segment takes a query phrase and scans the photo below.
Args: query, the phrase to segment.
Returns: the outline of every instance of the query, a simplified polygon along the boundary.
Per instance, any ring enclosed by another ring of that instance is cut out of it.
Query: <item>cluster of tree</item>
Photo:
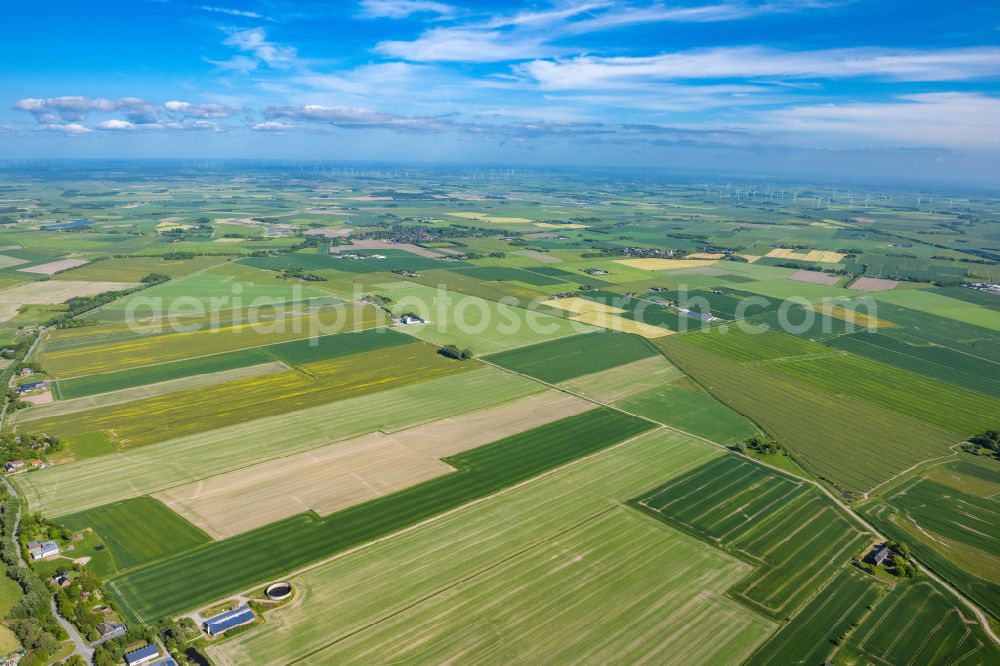
[[[472,353],[470,349],[461,349],[455,345],[450,344],[443,347],[438,350],[438,353],[446,357],[463,361],[472,358]]]
[[[887,559],[888,567],[893,574],[900,577],[913,578],[916,574],[916,569],[910,560],[910,551],[908,547],[905,543],[890,540],[885,544],[893,553],[891,557]]]
[[[6,347],[8,354],[12,351],[12,356],[4,356],[8,358],[13,358],[13,362],[6,368],[0,371],[0,386],[8,387],[13,377],[21,372],[23,368],[28,366],[23,360],[39,335],[36,331],[26,336],[20,336],[13,347]],[[8,390],[3,399],[3,403],[0,407],[17,408],[21,402],[18,396],[12,391]]]
[[[29,666],[47,663],[60,648],[59,642],[67,636],[51,611],[49,590],[45,584],[31,568],[19,565],[18,550],[13,538],[16,516],[21,504],[17,498],[8,496],[3,499],[2,532],[2,545],[0,555],[7,566],[6,575],[20,585],[23,595],[7,616],[8,624],[26,651],[20,663]]]
[[[496,258],[501,259],[506,258],[506,253],[501,251],[495,251],[497,252],[492,252],[488,255],[492,258]]]
[[[9,432],[5,432],[0,435],[0,462],[6,463],[12,460],[31,460],[42,459],[47,454],[63,449],[63,443],[57,437],[45,434],[24,434],[16,435]]]
[[[741,453],[746,454],[748,451],[760,455],[765,455],[780,454],[784,452],[783,448],[779,444],[768,438],[756,435],[734,445],[732,448]]]
[[[963,449],[970,453],[977,455],[993,457],[1000,459],[1000,433],[995,430],[988,430],[983,433],[975,436],[969,439],[968,444],[963,445]]]
[[[121,636],[101,643],[95,650],[92,663],[96,666],[120,666],[123,662],[123,658],[130,646],[141,643],[154,643],[157,634],[154,628],[141,625],[134,626],[129,625],[125,633]]]
[[[290,267],[282,270],[280,275],[284,279],[299,279],[305,281],[325,281],[328,279],[318,275],[305,272],[304,269],[295,267]]]
[[[89,641],[96,641],[101,637],[96,627],[105,621],[105,615],[95,610],[95,605],[101,603],[103,595],[98,578],[89,571],[79,565],[75,565],[70,569],[62,572],[72,582],[66,587],[59,587],[54,585],[56,605],[60,614],[66,619],[75,625],[79,632]]]
[[[77,316],[130,294],[169,280],[169,276],[161,274],[151,273],[140,280],[141,286],[128,289],[103,292],[94,296],[80,297],[72,297],[65,302],[68,307],[67,311],[45,322],[44,326],[56,326],[60,328],[74,327],[70,322]]]
[[[40,513],[22,513],[18,536],[22,545],[30,541],[42,541],[49,540],[66,542],[72,539],[73,533],[70,529],[46,518]]]

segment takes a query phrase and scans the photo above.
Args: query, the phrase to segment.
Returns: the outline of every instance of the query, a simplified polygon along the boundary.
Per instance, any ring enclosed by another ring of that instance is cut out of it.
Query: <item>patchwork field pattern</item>
[[[118,446],[123,448],[140,446],[188,434],[192,434],[329,402],[423,381],[444,375],[471,370],[475,365],[446,359],[426,344],[412,343],[403,346],[307,364],[301,367],[303,372],[287,372],[224,383],[36,421],[34,427],[69,438],[89,432],[102,431]]]
[[[371,328],[386,322],[385,314],[371,306],[349,305],[323,310],[313,314],[295,315],[278,321],[256,324],[247,322],[203,330],[131,337],[106,343],[42,352],[41,359],[48,371],[61,378],[116,371],[191,358],[192,349],[205,356],[288,341],[308,339],[315,330],[321,335],[342,331],[347,332]]]
[[[562,419],[446,459],[457,471],[321,518],[311,514],[303,514],[188,551],[170,559],[154,563],[116,577],[108,583],[109,588],[132,616],[148,620],[175,614],[258,584],[327,556],[386,535],[612,445],[651,429],[652,423],[604,408],[600,408]]]
[[[434,661],[462,660],[479,663],[508,662],[520,653],[544,661],[535,642],[541,640],[568,660],[614,662],[619,655],[634,663],[646,656],[658,663],[688,663],[691,658],[713,663],[739,663],[770,633],[772,624],[724,596],[723,591],[747,569],[730,557],[671,529],[650,529],[639,515],[618,524],[619,535],[602,539],[594,550],[583,551],[581,534],[600,535],[601,526],[628,515],[618,503],[719,453],[676,433],[657,431],[488,499],[409,532],[332,561],[293,579],[301,600],[272,614],[264,626],[208,648],[214,662],[227,666],[276,661],[329,662],[350,656],[369,661],[391,661],[421,643],[434,651]],[[654,561],[660,566],[630,580],[641,580],[658,592],[636,591],[638,598],[621,600],[616,586],[629,584],[618,578],[634,568],[588,566],[594,558],[613,551],[619,536],[633,545],[622,557],[643,571]],[[492,596],[477,612],[467,603],[489,590]],[[413,640],[386,641],[384,630],[389,626]],[[574,576],[587,578],[589,593],[574,591]],[[713,578],[713,586],[692,583],[697,571]],[[622,634],[617,616],[636,631]],[[461,613],[476,613],[473,623]],[[700,613],[702,603],[713,612]],[[552,542],[564,547],[553,553]],[[662,649],[667,641],[677,649]],[[699,604],[684,603],[697,596]]]
[[[880,500],[864,507],[861,512],[887,533],[907,543],[916,555],[968,595],[995,617],[1000,617],[1000,537],[1000,503],[995,495],[979,496],[924,478],[917,478],[889,491]],[[985,486],[992,492],[995,486]]]
[[[740,555],[758,565],[758,569],[732,590],[733,596],[761,613],[780,619],[788,618],[843,565],[868,537],[853,526],[817,491],[806,484],[734,456],[725,456],[640,495],[632,504],[651,515]]]
[[[64,516],[60,521],[73,530],[93,529],[100,535],[110,550],[118,568],[127,569],[183,551],[209,541],[208,536],[159,502],[149,497],[139,497]]]
[[[168,489],[154,496],[218,540],[309,510],[324,516],[344,508],[391,493],[452,471],[441,459],[538,426],[592,409],[593,403],[553,390],[495,407],[427,423],[386,435],[377,432]]]
[[[545,342],[492,355],[485,360],[553,384],[654,356],[656,352],[639,337],[627,334],[607,332],[595,334],[583,334],[562,340]]]
[[[379,430],[389,432],[426,422],[498,405],[543,390],[537,383],[491,368],[479,368],[473,370],[345,400],[331,402],[311,408],[257,419],[252,425],[238,424],[86,460],[69,465],[52,467],[19,477],[17,481],[32,510],[43,509],[47,515],[57,516],[161,490]]]
[[[791,452],[796,461],[820,477],[854,493],[867,492],[921,462],[949,455],[960,437],[917,420],[850,396],[834,396],[808,384],[749,365],[737,363],[680,339],[698,337],[701,333],[685,336],[674,336],[656,341],[670,360],[726,405],[741,413],[752,415],[755,423],[771,434]]]

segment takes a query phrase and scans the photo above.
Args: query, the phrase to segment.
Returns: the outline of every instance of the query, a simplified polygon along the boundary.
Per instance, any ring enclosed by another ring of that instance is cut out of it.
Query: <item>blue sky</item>
[[[521,164],[592,164],[954,179],[1000,179],[1000,16],[999,3],[844,0],[686,0],[682,1],[564,0],[549,2],[448,2],[444,0],[369,0],[350,2],[130,0],[126,2],[15,3],[5,8],[6,35],[0,46],[0,157],[236,157],[458,161]]]

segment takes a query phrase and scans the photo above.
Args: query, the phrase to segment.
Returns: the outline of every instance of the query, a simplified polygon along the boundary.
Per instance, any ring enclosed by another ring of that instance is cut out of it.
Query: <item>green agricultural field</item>
[[[749,438],[759,431],[743,416],[727,407],[705,392],[679,382],[675,382],[628,398],[615,404],[620,409],[722,444],[730,444]]]
[[[785,625],[746,662],[746,666],[784,666],[790,664],[815,664],[834,663],[833,656],[842,640],[868,613],[868,608],[878,602],[883,592],[880,585],[875,582],[872,577],[853,567],[847,567],[840,570],[826,588],[803,608],[790,622]]]
[[[261,348],[261,352],[294,366],[328,360],[361,353],[387,349],[413,343],[411,338],[386,327],[350,333],[325,336],[271,345]]]
[[[876,300],[910,308],[931,314],[990,329],[994,331],[1000,331],[1000,311],[981,307],[975,304],[941,295],[932,291],[909,289],[880,292],[873,295]]]
[[[726,329],[712,329],[686,335],[683,340],[731,360],[742,363],[830,354],[832,351],[820,344],[781,332],[766,330],[748,326],[744,329],[737,326],[732,326]]]
[[[245,424],[222,427],[204,433],[173,438],[166,441],[74,463],[52,467],[17,477],[17,481],[32,510],[43,510],[47,515],[58,516],[161,490],[379,430],[391,432],[434,420],[495,406],[541,391],[544,387],[533,381],[491,368],[481,368],[357,397],[253,420],[251,438]]]
[[[108,281],[137,282],[151,273],[166,275],[176,279],[192,273],[198,272],[228,261],[227,257],[211,256],[197,256],[190,259],[168,260],[158,257],[140,257],[116,258],[94,262],[54,275],[52,279],[63,280]]]
[[[1000,399],[1000,363],[940,345],[903,340],[893,336],[879,333],[858,332],[853,334],[836,337],[826,341],[827,344],[838,349],[904,370],[917,373],[995,397]]]
[[[981,631],[976,623],[953,605],[951,600],[926,580],[908,584],[883,599],[852,634],[840,659],[844,663],[883,663],[916,665],[931,664],[995,664],[1000,657],[1000,651]]]
[[[243,322],[210,329],[187,332],[167,332],[157,335],[132,335],[112,341],[50,351],[42,349],[40,360],[48,371],[61,379],[91,374],[110,372],[191,358],[193,351],[198,357],[243,349],[341,332],[353,332],[374,327],[385,322],[385,315],[372,306],[349,305],[322,310],[314,314],[293,315],[276,321]]]
[[[962,437],[977,434],[997,425],[996,415],[1000,413],[1000,400],[862,358],[847,353],[819,358],[805,358],[764,362],[761,367],[811,385],[835,396],[852,396],[953,432]]]
[[[177,613],[267,580],[331,554],[370,541],[602,449],[650,429],[653,424],[603,407],[550,423],[446,459],[458,471],[321,518],[307,513],[259,528],[126,573],[110,581],[109,588],[131,615],[149,620]]]
[[[60,521],[69,528],[78,531],[90,528],[97,532],[111,551],[118,570],[125,570],[181,552],[210,541],[209,536],[179,516],[157,500],[149,497],[138,497],[63,516]]]
[[[114,372],[102,373],[54,381],[54,391],[60,399],[66,400],[131,388],[148,384],[190,377],[197,375],[225,371],[270,362],[271,358],[256,347],[232,352],[171,362]]]
[[[604,332],[577,335],[567,339],[545,342],[492,355],[485,360],[506,368],[552,383],[562,382],[579,376],[597,372],[652,356],[656,353],[641,337],[624,333]]]
[[[974,495],[956,488],[958,480],[966,476],[962,468],[949,465],[941,468],[938,477],[949,485],[925,478],[916,478],[890,491],[879,500],[865,506],[861,512],[877,526],[895,538],[908,544],[915,555],[953,583],[995,617],[1000,619],[1000,502],[995,495],[997,485],[984,484],[991,496]]]
[[[120,448],[135,447],[309,407],[473,369],[476,365],[444,358],[428,345],[417,341],[388,349],[371,351],[304,365],[301,372],[286,372],[248,378],[57,416],[31,421],[31,428],[69,439],[88,432],[102,431]]]
[[[715,460],[644,493],[632,501],[632,505],[657,518],[744,557],[758,566],[754,573],[734,587],[731,595],[758,611],[777,619],[786,619],[795,613],[869,537],[857,529],[818,491],[804,483],[735,456],[727,456]]]
[[[605,403],[617,401],[636,394],[659,387],[683,377],[683,373],[660,354],[595,373],[584,375],[559,383],[558,386],[596,401]]]
[[[618,503],[719,453],[678,433],[657,431],[458,511],[413,531],[372,545],[293,578],[299,601],[269,615],[265,625],[207,648],[212,659],[221,666],[305,660],[319,662],[336,661],[349,654],[371,662],[391,661],[410,641],[384,640],[386,627],[395,626],[400,635],[432,637],[428,644],[461,645],[435,653],[435,661],[447,661],[449,656],[487,663],[510,660],[510,652],[498,648],[496,627],[516,642],[517,654],[538,655],[543,648],[562,649],[567,660],[609,662],[618,653],[637,663],[645,654],[659,663],[738,663],[772,631],[770,623],[724,596],[736,561],[706,545],[666,528],[649,533],[641,521],[613,522],[633,547],[623,556],[644,572],[648,569],[640,554],[662,564],[657,572],[620,578],[634,567],[595,568],[571,556],[581,550],[569,547],[540,563],[535,552],[551,553],[548,543],[580,545],[578,534],[625,514]],[[549,593],[529,608],[508,613],[504,604],[484,603],[463,618],[454,613],[483,588],[478,580],[485,577],[494,591],[493,602],[512,592],[520,602],[534,602],[533,588]],[[616,633],[617,624],[607,618],[623,616],[636,632]],[[695,571],[703,571],[712,583],[686,587]],[[568,577],[578,572],[592,594],[580,593]],[[678,609],[676,600],[700,595],[702,603]],[[640,582],[658,591],[653,597],[630,587]],[[612,585],[621,585],[634,596],[622,601]],[[434,621],[430,608],[446,615],[447,621]],[[586,618],[593,619],[585,630],[575,623]],[[614,536],[597,549],[613,549]],[[710,561],[718,568],[713,573],[702,569]]]
[[[856,398],[832,395],[808,384],[752,366],[742,365],[688,343],[682,339],[689,336],[673,336],[656,341],[670,360],[726,405],[748,416],[785,446],[799,464],[846,491],[860,493],[871,490],[920,462],[947,455],[960,438],[927,424]]]
[[[392,309],[396,317],[410,311],[424,318],[428,323],[400,327],[401,331],[437,345],[454,344],[462,348],[469,348],[477,355],[495,352],[598,329],[570,320],[454,292],[428,287],[406,284],[402,290],[376,290],[393,298]]]

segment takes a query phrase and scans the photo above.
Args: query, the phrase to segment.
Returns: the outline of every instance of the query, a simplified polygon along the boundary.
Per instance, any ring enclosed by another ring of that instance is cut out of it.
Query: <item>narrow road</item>
[[[75,654],[79,654],[88,663],[92,662],[94,651],[80,635],[73,625],[64,618],[59,612],[54,597],[50,596],[49,600],[52,612],[58,622],[66,631],[75,644]],[[18,534],[21,512],[19,507],[15,520],[12,537],[17,554],[19,567],[26,567],[18,540]],[[0,479],[14,498],[18,496],[13,486],[6,477],[0,475]]]
[[[60,614],[56,605],[54,597],[50,597],[50,606],[53,613],[58,622],[66,631],[75,644],[75,653],[81,656],[88,664],[92,662],[94,651],[80,635],[72,624],[69,622]]]

